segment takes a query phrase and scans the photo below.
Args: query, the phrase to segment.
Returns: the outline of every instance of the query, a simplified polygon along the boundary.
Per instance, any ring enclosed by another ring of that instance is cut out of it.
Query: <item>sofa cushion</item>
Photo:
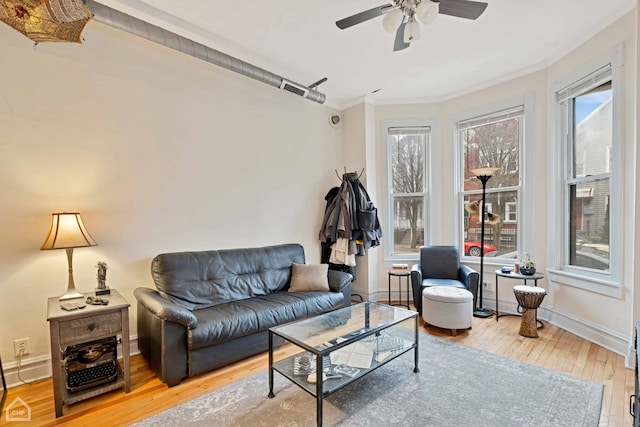
[[[328,272],[328,264],[301,264],[293,263],[292,268],[291,282],[289,292],[310,291],[329,291]]]
[[[193,312],[198,321],[198,328],[188,330],[188,345],[191,350],[218,344],[225,341],[258,332],[280,324],[307,317],[341,307],[343,303],[343,294],[336,292],[280,292],[222,304]]]
[[[290,282],[292,263],[304,264],[304,250],[300,244],[286,244],[259,248],[215,250],[209,251],[169,253],[157,255],[152,262],[151,271],[156,287],[162,296],[190,310],[197,310],[230,302],[269,294],[284,289]]]

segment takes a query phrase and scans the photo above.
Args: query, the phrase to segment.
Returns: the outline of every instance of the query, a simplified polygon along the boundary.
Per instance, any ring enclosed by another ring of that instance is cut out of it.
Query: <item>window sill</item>
[[[593,278],[587,276],[574,274],[559,270],[549,269],[547,271],[549,280],[570,286],[608,296],[619,299],[622,299],[622,288],[621,284]]]
[[[503,266],[513,266],[516,260],[512,258],[505,258],[485,256],[483,257],[484,263],[484,269],[499,268]],[[480,257],[473,257],[464,255],[466,256],[461,257],[460,262],[466,264],[470,264],[477,265],[479,270],[480,262]]]

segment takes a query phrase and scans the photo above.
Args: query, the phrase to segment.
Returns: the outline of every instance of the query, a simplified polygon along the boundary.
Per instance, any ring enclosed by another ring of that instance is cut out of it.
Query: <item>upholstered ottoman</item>
[[[425,288],[422,293],[422,313],[425,323],[434,326],[447,329],[451,329],[451,335],[456,337],[458,329],[470,329],[472,326],[473,304],[473,295],[468,290],[454,287],[442,286],[434,286]]]

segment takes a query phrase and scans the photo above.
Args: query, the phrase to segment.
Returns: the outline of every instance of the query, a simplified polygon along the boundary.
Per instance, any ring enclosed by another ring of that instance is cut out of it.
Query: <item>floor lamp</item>
[[[482,182],[482,195],[481,218],[481,235],[480,266],[479,295],[478,302],[478,306],[474,308],[473,317],[485,318],[492,317],[493,311],[483,308],[483,286],[484,288],[483,277],[484,255],[485,249],[484,245],[485,231],[485,208],[486,188],[486,184],[488,181],[500,168],[477,168],[470,171]]]

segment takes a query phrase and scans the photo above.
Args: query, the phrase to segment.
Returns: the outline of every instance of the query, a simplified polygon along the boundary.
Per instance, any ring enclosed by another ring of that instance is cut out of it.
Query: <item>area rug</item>
[[[325,426],[455,426],[468,425],[506,427],[550,426],[597,426],[599,422],[603,390],[603,385],[585,381],[577,378],[454,343],[420,332],[419,373],[413,373],[414,353],[409,352],[330,396],[324,400],[323,421]],[[277,373],[274,374],[274,399],[268,398],[268,373],[265,371],[134,424],[141,427],[154,426],[242,426],[312,426],[316,424],[316,399]]]

